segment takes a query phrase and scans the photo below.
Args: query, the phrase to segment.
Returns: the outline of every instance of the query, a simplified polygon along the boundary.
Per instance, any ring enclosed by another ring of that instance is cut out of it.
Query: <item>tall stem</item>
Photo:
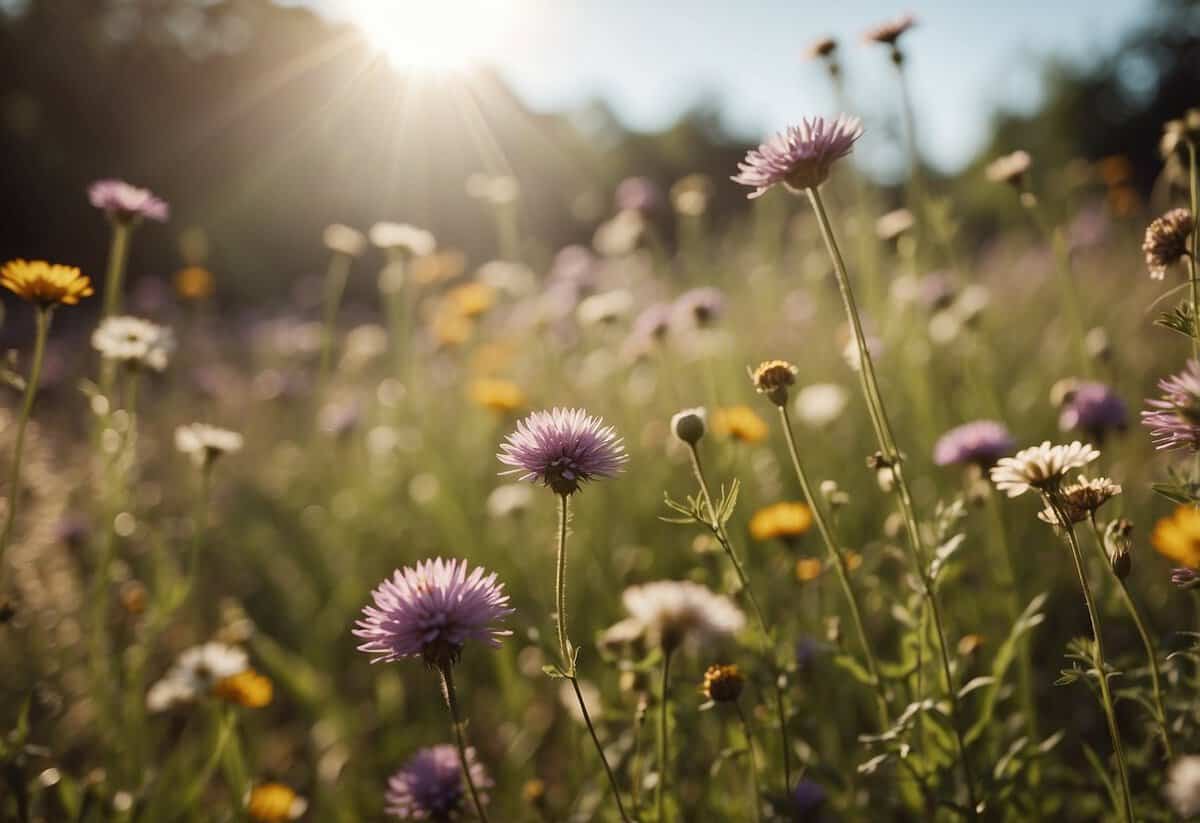
[[[1175,756],[1168,730],[1167,718],[1162,695],[1161,679],[1155,646],[1145,622],[1122,579],[1113,570],[1113,577],[1116,581],[1118,592],[1124,606],[1135,624],[1144,648],[1151,674],[1154,703],[1167,762],[1173,761]],[[1102,559],[1108,567],[1112,570],[1102,536],[1093,513],[1089,515],[1090,526]]]
[[[1197,166],[1197,152],[1195,143],[1189,138],[1186,142],[1189,160],[1189,190],[1190,208],[1193,224],[1191,249],[1187,256],[1192,307],[1192,336],[1193,358],[1200,360],[1200,283],[1198,283],[1197,256],[1200,252],[1200,221],[1197,217],[1197,211],[1200,204],[1200,170]]]
[[[207,462],[201,467],[200,478],[200,488],[197,499],[193,540],[189,556],[184,587],[184,598],[189,594],[195,583],[199,559],[203,546],[208,517],[208,511],[210,495],[212,466],[211,462]]]
[[[42,306],[37,309],[35,343],[32,364],[27,380],[21,412],[17,425],[8,489],[8,509],[2,534],[0,534],[0,585],[5,581],[4,555],[9,545],[19,505],[21,468],[26,428],[31,415],[39,385],[47,339],[52,317],[52,307]]]
[[[131,223],[114,219],[112,237],[107,266],[102,317],[106,318],[118,314],[121,310],[123,282],[127,265],[129,249],[133,228]]]
[[[326,385],[330,374],[335,343],[337,317],[349,274],[352,258],[344,253],[334,252],[326,275],[323,302],[323,326],[321,348],[320,370],[319,374],[321,387]]]
[[[669,721],[669,680],[670,664],[673,650],[669,648],[663,648],[663,665],[660,692],[660,705],[658,739],[658,755],[659,767],[658,780],[655,787],[656,807],[656,814],[655,823],[665,823],[665,786],[668,770],[668,762],[669,748],[668,743]]]
[[[929,578],[924,551],[910,491],[904,475],[901,457],[895,442],[883,403],[869,350],[855,303],[847,269],[818,189],[810,188],[806,190],[818,221],[824,241],[833,263],[845,309],[853,330],[858,352],[860,382],[876,434],[880,450],[890,465],[907,533],[912,562],[922,584],[922,592],[933,621],[941,661],[944,686],[950,706],[958,756],[967,790],[971,818],[978,818],[975,783],[962,730],[960,707],[951,668],[949,650],[934,582]]]
[[[618,810],[623,821],[630,823],[630,819],[625,811],[618,783],[600,741],[589,712],[575,672],[575,663],[566,629],[566,548],[569,515],[569,496],[563,493],[560,497],[556,574],[556,611],[557,631],[564,676],[570,681],[584,720],[607,775]]]
[[[829,561],[834,565],[845,597],[850,610],[853,624],[875,689],[879,708],[881,728],[886,730],[891,725],[885,692],[874,653],[866,633],[857,596],[850,582],[846,561],[831,527],[813,492],[806,473],[802,465],[789,416],[786,401],[777,405],[794,471],[826,548]]]
[[[700,488],[702,498],[710,520],[709,527],[727,555],[737,575],[741,586],[754,614],[759,627],[763,645],[762,651],[774,669],[773,679],[781,741],[782,756],[784,769],[785,791],[791,789],[791,751],[784,694],[769,630],[763,612],[751,587],[743,566],[722,523],[718,519],[696,444],[688,444],[694,476]]]
[[[451,714],[457,745],[459,752],[461,769],[479,819],[484,823],[488,823],[488,817],[471,774],[470,763],[463,733],[463,724],[460,713],[453,677],[452,664],[448,663],[439,666],[442,677],[446,699]]]
[[[750,724],[739,702],[735,701],[734,704],[741,722],[746,740],[749,761],[750,781],[750,787],[753,811],[753,819],[758,822],[761,818],[761,804],[758,785],[757,764],[754,741]]]
[[[1127,769],[1122,742],[1116,719],[1115,710],[1107,675],[1100,618],[1087,578],[1081,550],[1070,519],[1057,503],[1052,494],[1046,494],[1045,499],[1056,515],[1061,529],[1068,544],[1089,615],[1093,637],[1093,665],[1097,672],[1103,707],[1118,768],[1122,794],[1122,816],[1126,823],[1135,823]]]

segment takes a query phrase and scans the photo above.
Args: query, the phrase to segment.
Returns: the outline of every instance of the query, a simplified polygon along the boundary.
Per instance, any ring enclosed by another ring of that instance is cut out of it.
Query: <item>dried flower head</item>
[[[1200,450],[1200,364],[1195,360],[1189,360],[1183,372],[1160,380],[1158,386],[1162,394],[1159,399],[1149,399],[1145,402],[1149,408],[1141,412],[1142,423],[1151,429],[1151,438],[1156,448],[1162,450],[1185,448]]]
[[[160,222],[166,222],[169,216],[169,205],[146,189],[137,187],[123,181],[114,179],[105,179],[93,183],[88,190],[89,201],[94,207],[104,211],[110,219],[124,223],[131,223],[144,219]]]
[[[706,431],[706,420],[707,414],[705,409],[700,407],[679,411],[671,419],[670,426],[672,434],[685,444],[694,445],[703,437]]]
[[[761,363],[752,373],[752,381],[757,392],[765,395],[777,406],[784,406],[787,401],[789,388],[794,384],[798,370],[796,366],[784,360],[769,360]]]
[[[177,427],[175,431],[175,441],[176,449],[191,458],[196,465],[202,468],[207,468],[221,456],[240,451],[245,443],[243,437],[238,433],[202,423],[194,423]]]
[[[436,558],[396,570],[391,578],[385,579],[373,593],[373,604],[365,607],[353,633],[365,642],[357,649],[373,656],[372,662],[389,662],[420,655],[428,664],[441,667],[457,661],[466,642],[473,639],[498,648],[502,638],[512,633],[497,627],[497,623],[513,613],[509,599],[495,573],[488,574],[479,566],[469,573],[467,561]]]
[[[331,224],[325,228],[322,237],[324,245],[332,252],[352,257],[359,257],[366,249],[366,237],[359,231],[351,227],[341,224]]]
[[[740,404],[717,409],[713,416],[713,429],[718,435],[728,437],[750,445],[765,440],[769,432],[767,424],[750,407]]]
[[[456,819],[466,805],[466,786],[463,777],[462,761],[457,748],[449,744],[441,744],[419,750],[404,766],[389,779],[386,795],[387,812],[402,819],[413,820],[450,821]],[[494,785],[483,766],[477,762],[473,748],[466,748],[466,758],[472,781],[479,793],[480,802],[486,804],[489,798],[485,790]]]
[[[46,307],[58,305],[75,305],[82,298],[91,296],[94,292],[89,278],[81,274],[79,268],[40,261],[29,261],[18,259],[6,263],[0,271],[0,284],[22,299]]]
[[[628,459],[623,442],[611,426],[606,426],[600,418],[589,416],[584,409],[555,408],[549,411],[536,411],[517,423],[517,430],[507,436],[498,455],[500,462],[513,468],[503,474],[519,474],[521,480],[541,483],[562,496],[578,492],[582,484],[590,480],[611,477],[621,471]]]
[[[436,247],[436,242],[433,234],[427,231],[408,224],[388,222],[379,222],[372,226],[368,234],[371,243],[391,255],[403,257],[418,257],[432,254]]]
[[[725,665],[711,665],[705,672],[701,690],[707,699],[717,703],[734,702],[739,698],[745,683],[745,679],[738,666],[733,664]]]
[[[690,581],[658,581],[628,588],[623,592],[622,601],[626,609],[652,642],[662,646],[666,650],[672,650],[686,640],[704,641],[734,635],[745,626],[745,616],[729,598],[715,593],[704,586]]]
[[[1000,458],[990,472],[991,479],[998,489],[1007,493],[1008,497],[1017,497],[1032,488],[1042,491],[1052,491],[1057,489],[1068,471],[1085,466],[1100,456],[1100,452],[1090,445],[1075,441],[1068,445],[1051,445],[1049,441],[1044,441],[1041,445],[1027,448],[1020,451],[1013,457]]]
[[[1146,230],[1142,247],[1145,256],[1146,264],[1152,279],[1160,280],[1164,278],[1167,269],[1182,260],[1188,253],[1188,242],[1194,227],[1193,216],[1189,210],[1182,208],[1175,208],[1152,221]]]
[[[1019,187],[1023,187],[1025,177],[1032,163],[1032,157],[1025,150],[1018,150],[1006,155],[1000,156],[989,163],[985,168],[985,177],[992,182],[1008,184]]]
[[[892,20],[878,25],[864,32],[863,36],[864,42],[871,42],[894,46],[901,36],[916,25],[916,21],[912,14],[905,14]]]
[[[749,531],[754,540],[761,541],[776,539],[791,540],[804,534],[811,528],[813,521],[812,511],[805,503],[785,501],[769,505],[754,512],[749,523]]]
[[[1075,482],[1060,487],[1055,498],[1057,504],[1071,523],[1083,522],[1109,500],[1122,492],[1122,487],[1105,477],[1091,478],[1080,475]],[[1038,515],[1039,519],[1052,525],[1059,525],[1059,519],[1053,508],[1048,505]]]
[[[1200,511],[1190,504],[1179,505],[1173,514],[1158,521],[1151,535],[1151,544],[1159,553],[1172,560],[1190,568],[1200,568]]]
[[[307,810],[307,801],[287,785],[276,782],[268,782],[255,785],[246,795],[246,814],[257,823],[284,823],[300,818]]]
[[[991,466],[1000,458],[1011,453],[1016,443],[1003,423],[992,420],[977,420],[960,425],[944,433],[934,445],[934,461],[936,465],[971,464],[985,468]]]
[[[753,188],[750,198],[760,197],[778,183],[793,191],[801,191],[820,186],[828,177],[834,163],[850,153],[855,142],[863,133],[860,119],[840,114],[835,120],[828,121],[821,117],[802,120],[801,125],[789,127],[785,132],[776,135],[748,153],[733,181]]]
[[[500,414],[508,414],[526,406],[526,397],[521,388],[513,381],[497,378],[479,378],[470,382],[468,394],[472,402],[478,406]]]
[[[103,358],[117,362],[134,369],[148,369],[161,372],[167,367],[169,357],[175,348],[175,337],[170,329],[140,318],[128,316],[115,316],[104,319],[92,335],[91,344]]]

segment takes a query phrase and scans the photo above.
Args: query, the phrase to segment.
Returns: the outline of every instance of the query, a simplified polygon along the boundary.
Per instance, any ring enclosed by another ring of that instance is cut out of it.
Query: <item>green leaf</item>
[[[960,688],[957,695],[959,699],[965,698],[966,696],[979,689],[991,686],[998,683],[997,678],[993,676],[979,676],[974,678]]]
[[[562,679],[568,677],[557,664],[547,664],[542,667],[543,673],[552,678],[557,679]]]
[[[986,686],[978,717],[968,730],[965,738],[968,745],[981,737],[991,722],[1000,688],[1008,671],[1016,657],[1023,636],[1041,624],[1046,617],[1041,610],[1049,595],[1044,592],[1035,596],[1017,618],[993,659],[991,672],[992,682]]]
[[[835,664],[843,668],[862,684],[870,686],[875,686],[876,682],[868,670],[859,663],[853,656],[846,654],[837,654],[833,659]]]

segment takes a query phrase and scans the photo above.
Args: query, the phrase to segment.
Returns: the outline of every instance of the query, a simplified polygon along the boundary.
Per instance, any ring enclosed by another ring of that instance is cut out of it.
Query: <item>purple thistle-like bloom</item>
[[[561,495],[569,495],[578,491],[582,483],[597,478],[612,477],[620,471],[628,459],[622,440],[611,426],[605,426],[601,418],[589,416],[585,410],[556,408],[549,411],[536,411],[517,423],[517,430],[507,436],[497,457],[503,464],[514,467],[503,474],[520,474],[521,480],[541,483]]]
[[[146,219],[158,222],[166,222],[169,216],[169,205],[147,189],[137,187],[123,181],[114,179],[98,180],[90,186],[88,192],[90,202],[95,207],[104,211],[110,218],[123,223],[128,223],[140,219]]]
[[[1158,386],[1162,394],[1161,398],[1146,400],[1149,409],[1141,412],[1142,423],[1151,429],[1151,437],[1156,449],[1169,450],[1183,448],[1200,449],[1200,364],[1195,360],[1189,360],[1183,372],[1160,380]]]
[[[827,800],[827,794],[825,790],[820,784],[808,779],[801,779],[792,792],[789,799],[789,807],[790,819],[798,822],[815,820],[816,816]]]
[[[618,210],[630,210],[640,212],[644,214],[655,211],[660,207],[663,201],[662,189],[653,181],[646,177],[638,176],[624,179],[617,186],[614,197],[615,203]]]
[[[994,464],[998,459],[1011,453],[1015,447],[1015,442],[1005,425],[995,420],[978,420],[963,424],[944,433],[934,445],[934,463],[940,466],[955,464],[977,464],[984,467]]]
[[[1082,430],[1094,439],[1100,440],[1106,432],[1113,430],[1123,431],[1128,425],[1128,409],[1125,403],[1110,386],[1097,382],[1081,382],[1073,387],[1065,399],[1060,412],[1059,425],[1061,431]]]
[[[855,142],[864,132],[859,118],[842,114],[830,122],[820,117],[802,120],[800,125],[789,127],[785,133],[776,134],[757,148],[748,152],[744,162],[739,163],[739,173],[731,178],[735,182],[755,188],[748,198],[758,198],[776,184],[782,184],[794,191],[816,188],[826,180],[835,161],[849,154]]]
[[[442,822],[453,820],[464,807],[466,787],[463,777],[461,760],[457,748],[449,744],[441,744],[419,750],[404,766],[389,779],[385,797],[389,814],[408,820],[429,820]],[[467,762],[473,783],[479,792],[481,802],[487,804],[488,798],[484,790],[492,786],[492,782],[481,764],[476,761],[473,749],[467,748]]]
[[[673,310],[682,321],[701,327],[707,327],[717,320],[722,315],[725,305],[725,297],[722,291],[714,287],[700,287],[685,292],[676,299]]]
[[[495,573],[487,574],[479,566],[469,573],[467,561],[436,558],[397,570],[373,591],[374,605],[366,606],[353,634],[366,641],[357,649],[374,656],[373,662],[389,662],[420,655],[429,665],[444,666],[456,662],[466,641],[477,640],[498,648],[501,638],[512,633],[496,627],[495,623],[513,613],[509,599]]]

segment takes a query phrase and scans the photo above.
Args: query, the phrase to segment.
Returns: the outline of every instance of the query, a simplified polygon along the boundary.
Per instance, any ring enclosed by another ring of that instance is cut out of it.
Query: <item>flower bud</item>
[[[675,437],[684,443],[693,446],[701,440],[706,431],[706,411],[701,407],[680,411],[671,418],[671,430]]]
[[[1118,579],[1122,580],[1126,578],[1132,569],[1132,558],[1131,553],[1133,524],[1125,518],[1120,518],[1109,523],[1105,529],[1104,538],[1104,543],[1111,567]]]

